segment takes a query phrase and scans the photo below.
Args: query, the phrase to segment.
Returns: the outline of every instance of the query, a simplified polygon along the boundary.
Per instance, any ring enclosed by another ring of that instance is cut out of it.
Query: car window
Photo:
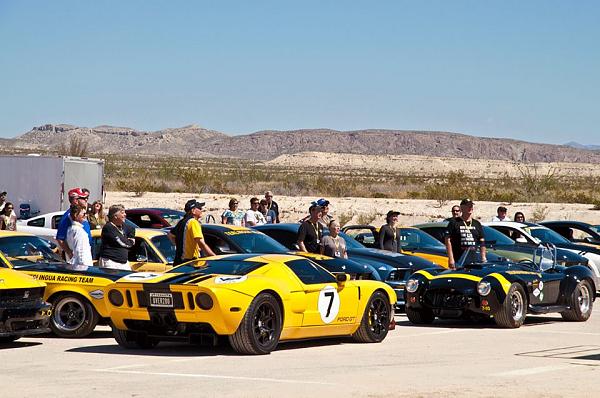
[[[63,215],[56,215],[52,217],[51,222],[51,228],[54,229],[58,229],[58,226]]]
[[[297,233],[293,231],[287,230],[275,229],[261,228],[260,231],[266,234],[290,250],[298,250],[297,241]]]
[[[182,219],[185,214],[185,213],[181,212],[177,212],[173,211],[174,212],[163,212],[161,213],[161,217],[165,220],[172,226],[177,225],[178,221]]]
[[[583,242],[587,239],[590,240],[594,240],[594,236],[588,232],[582,229],[573,227],[575,228],[571,228],[572,234],[572,239]]]
[[[135,238],[136,243],[129,251],[129,261],[140,262],[160,263],[161,261],[152,248],[148,244],[147,242],[140,238]]]
[[[258,231],[247,229],[249,230],[235,230],[225,231],[224,235],[242,249],[246,253],[287,253],[289,250],[274,239]]]
[[[445,246],[428,234],[420,230],[411,228],[400,228],[400,243],[402,248],[445,248]]]
[[[444,243],[444,239],[446,228],[447,227],[443,227],[439,226],[441,227],[425,227],[419,228],[422,230],[433,237],[437,240]]]
[[[375,236],[372,230],[368,228],[353,228],[345,231],[346,234],[353,238],[357,241],[363,244],[371,245],[375,244]]]
[[[10,236],[0,239],[0,249],[8,257],[39,257],[42,259],[50,261],[60,261],[58,255],[54,253],[46,242],[38,237],[34,236]],[[17,266],[17,259],[12,263]]]
[[[515,241],[509,237],[493,228],[487,226],[483,226],[485,241],[490,242],[495,242],[496,245],[514,245]]]
[[[39,218],[34,219],[27,222],[27,224],[28,226],[43,227],[45,226],[45,220],[43,217],[39,217]]]
[[[304,284],[336,283],[335,277],[331,274],[312,262],[306,259],[299,259],[295,260],[292,260],[285,263]]]
[[[165,233],[164,235],[160,235],[156,236],[151,239],[152,243],[163,256],[167,260],[168,264],[173,262],[175,257],[175,247],[171,241]]]
[[[571,243],[567,239],[562,236],[554,231],[546,228],[537,228],[523,228],[528,232],[534,237],[545,243],[562,244],[566,244]]]
[[[343,238],[346,244],[347,249],[363,249],[366,247],[351,237],[347,234],[340,231],[339,236]],[[328,229],[324,229],[324,235],[328,235],[329,234],[329,230]]]

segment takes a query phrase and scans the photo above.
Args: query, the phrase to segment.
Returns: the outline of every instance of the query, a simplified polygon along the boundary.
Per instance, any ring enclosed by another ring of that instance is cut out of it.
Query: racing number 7
[[[326,292],[325,291],[324,296],[329,298],[329,302],[327,310],[325,317],[328,318],[330,315],[330,313],[333,302],[335,296],[334,292],[330,291],[331,292]]]

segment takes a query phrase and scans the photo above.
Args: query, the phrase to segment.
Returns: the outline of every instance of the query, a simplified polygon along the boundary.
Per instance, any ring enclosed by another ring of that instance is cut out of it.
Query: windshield
[[[440,242],[427,233],[415,228],[400,228],[401,246],[403,248],[409,249],[410,248],[436,248],[445,249],[445,246]]]
[[[165,273],[185,273],[201,271],[204,274],[214,274],[237,275],[244,275],[266,264],[264,263],[251,261],[229,260],[224,259],[216,260],[205,260],[199,259],[174,268]]]
[[[488,242],[495,242],[496,245],[515,245],[515,241],[507,236],[501,232],[491,227],[487,226],[483,226],[485,241]]]
[[[290,250],[272,238],[256,230],[230,230],[223,233],[246,253],[288,253]]]
[[[47,242],[35,236],[10,236],[0,239],[0,248],[14,265],[16,267],[20,265],[32,263],[32,262],[43,261],[60,262],[61,260],[59,256],[55,253],[52,250]]]
[[[349,249],[362,249],[366,247],[364,246],[353,238],[345,233],[341,232],[339,232],[339,236],[343,238],[346,244],[346,248]],[[324,235],[329,235],[329,230],[327,229],[323,229]]]
[[[544,247],[514,246],[500,246],[486,247],[486,263],[494,264],[519,263],[537,270],[545,270],[551,268],[554,263],[554,252]],[[481,263],[481,254],[480,247],[470,248],[464,252],[459,261],[459,268],[471,264]]]
[[[184,217],[185,213],[178,211],[166,211],[161,213],[161,216],[172,226],[176,225],[178,221],[182,219]]]
[[[153,244],[167,261],[169,263],[173,263],[175,256],[175,247],[166,234],[156,236],[151,239],[151,241]]]
[[[523,229],[534,237],[538,239],[543,243],[564,244],[568,244],[571,242],[556,232],[550,229],[541,227],[527,227]]]

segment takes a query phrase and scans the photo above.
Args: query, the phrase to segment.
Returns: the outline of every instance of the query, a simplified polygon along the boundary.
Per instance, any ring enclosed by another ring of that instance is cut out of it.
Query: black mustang
[[[525,259],[519,262],[508,261],[503,255],[502,250],[489,247],[487,251],[487,262],[478,262],[479,254],[478,250],[466,253],[461,259],[464,265],[455,270],[421,270],[410,276],[406,284],[406,313],[411,322],[417,324],[431,323],[437,317],[449,318],[476,317],[493,317],[498,326],[508,328],[517,328],[522,325],[528,313],[539,314],[559,312],[565,320],[576,321],[586,321],[591,315],[596,289],[592,272],[586,266],[575,266],[567,267],[556,264],[556,248],[533,248],[533,261]]]

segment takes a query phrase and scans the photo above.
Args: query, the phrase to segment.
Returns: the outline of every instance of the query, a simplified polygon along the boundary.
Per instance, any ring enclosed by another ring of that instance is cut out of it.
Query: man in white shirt
[[[263,214],[259,210],[259,205],[260,203],[258,198],[252,197],[250,201],[251,208],[247,211],[244,217],[245,225],[250,227],[253,226],[266,224],[266,220]]]
[[[503,206],[499,206],[497,210],[497,216],[495,216],[492,218],[492,222],[511,221],[509,217],[507,215],[507,208]]]
[[[72,222],[67,231],[66,242],[72,250],[72,256],[68,262],[76,269],[87,269],[87,267],[93,266],[93,262],[90,244],[88,234],[84,229],[82,223],[86,217],[87,211],[87,207],[79,204],[73,204],[70,208],[70,215]]]

